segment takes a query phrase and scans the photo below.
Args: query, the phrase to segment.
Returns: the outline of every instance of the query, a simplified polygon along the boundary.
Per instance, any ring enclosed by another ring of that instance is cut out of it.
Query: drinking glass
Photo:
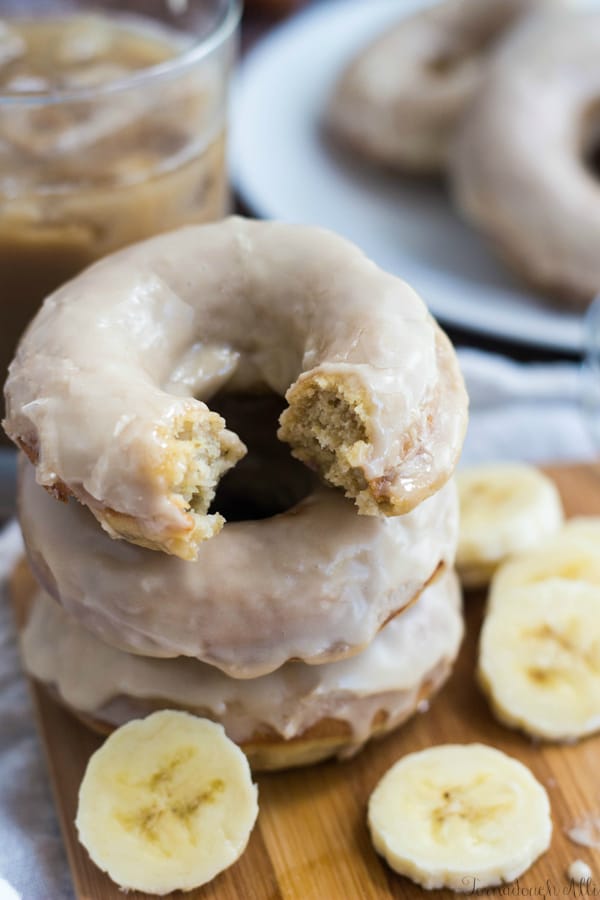
[[[19,0],[13,3],[0,0],[0,385],[20,334],[46,295],[96,259],[131,242],[189,223],[218,219],[227,213],[229,204],[225,149],[228,82],[236,53],[240,0],[104,0]]]

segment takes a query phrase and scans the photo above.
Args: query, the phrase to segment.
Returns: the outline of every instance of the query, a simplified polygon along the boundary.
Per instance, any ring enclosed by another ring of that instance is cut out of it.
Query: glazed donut
[[[32,602],[21,640],[22,658],[27,672],[53,688],[56,697],[96,729],[105,732],[129,720],[166,706],[184,709],[222,723],[230,737],[243,747],[255,769],[271,769],[311,763],[332,755],[347,756],[357,751],[369,738],[397,727],[445,681],[457,653],[463,631],[458,584],[454,572],[444,571],[406,614],[388,623],[365,651],[351,659],[312,668],[293,661],[272,674],[248,681],[233,680],[212,667],[189,659],[155,660],[127,654],[101,642],[68,616],[46,593],[28,588]]]
[[[338,138],[376,163],[416,173],[431,173],[445,170],[451,142],[457,123],[471,99],[486,67],[490,50],[519,18],[532,9],[545,7],[558,0],[444,0],[408,16],[374,41],[350,63],[335,86],[326,111],[327,124]]]
[[[355,654],[370,642],[384,623],[410,603],[443,563],[453,563],[459,528],[455,483],[451,482],[409,514],[392,518],[357,516],[351,503],[338,492],[318,485],[289,511],[262,520],[229,522],[217,536],[201,545],[197,562],[191,563],[120,541],[112,541],[97,525],[88,510],[73,501],[59,505],[35,481],[33,466],[25,462],[20,479],[19,512],[28,557],[39,582],[73,617],[102,640],[124,650],[154,657],[190,656],[216,666],[234,677],[247,678],[266,674],[292,658],[319,664]]]
[[[477,94],[458,135],[452,166],[454,196],[467,217],[490,238],[503,256],[531,285],[560,299],[577,304],[587,304],[600,289],[600,259],[597,246],[600,239],[600,194],[597,172],[593,172],[593,157],[598,148],[600,97],[600,13],[596,11],[573,11],[568,14],[558,12],[533,18],[516,31],[499,52]]]
[[[48,298],[23,337],[6,383],[6,430],[36,465],[38,481],[64,498],[71,493],[88,506],[111,536],[192,559],[200,541],[218,532],[224,519],[209,509],[219,477],[244,453],[243,444],[204,403],[220,388],[243,390],[267,388],[286,397],[289,405],[281,417],[280,439],[291,445],[292,453],[354,499],[361,513],[395,515],[409,511],[443,485],[454,469],[466,425],[466,395],[453,349],[416,294],[404,282],[381,271],[354,246],[330,232],[308,227],[231,218],[215,225],[191,226],[132,246],[96,264]]]

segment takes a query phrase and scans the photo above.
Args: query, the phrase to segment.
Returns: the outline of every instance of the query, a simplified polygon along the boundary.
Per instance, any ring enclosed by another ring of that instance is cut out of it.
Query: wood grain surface
[[[308,769],[258,776],[260,815],[244,856],[231,868],[204,887],[184,895],[178,893],[168,896],[201,900],[381,900],[385,898],[424,898],[429,894],[391,871],[373,851],[364,820],[369,794],[388,767],[403,754],[439,743],[481,741],[500,748],[528,765],[549,791],[555,828],[550,850],[514,885],[484,892],[486,896],[588,897],[600,894],[600,851],[577,846],[570,841],[564,831],[591,813],[600,814],[600,735],[571,746],[534,744],[530,739],[495,722],[473,676],[484,597],[474,595],[466,597],[467,635],[453,677],[424,714],[416,717],[398,732],[369,746],[352,761],[321,764]],[[54,702],[40,686],[32,682],[31,688],[41,737],[45,747],[54,794],[78,900],[122,900],[124,895],[92,864],[77,840],[73,824],[79,784],[89,757],[102,741]],[[550,470],[562,493],[568,514],[600,514],[600,467],[569,467]],[[577,857],[589,863],[594,874],[591,884],[569,884],[567,868]],[[14,592],[17,611],[30,587],[23,574],[15,579]],[[434,900],[454,896],[448,891],[433,892]],[[130,891],[127,900],[141,900],[145,895]]]

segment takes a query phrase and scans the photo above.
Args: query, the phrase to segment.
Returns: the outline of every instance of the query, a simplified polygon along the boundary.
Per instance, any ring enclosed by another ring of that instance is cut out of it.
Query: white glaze
[[[341,381],[351,380],[369,395],[369,436],[360,462],[368,479],[385,478],[392,496],[411,508],[443,484],[452,473],[462,442],[466,419],[466,396],[453,350],[417,295],[404,282],[379,270],[354,245],[322,229],[233,218],[214,225],[189,227],[137,244],[101,261],[47,299],[22,340],[6,384],[7,432],[38,452],[37,480],[47,486],[61,480],[80,500],[96,510],[107,508],[150,522],[147,531],[189,529],[183,510],[167,494],[160,466],[166,450],[162,436],[186,409],[201,410],[219,385],[231,390],[265,386],[283,395],[302,373],[335,375]]]
[[[351,502],[336,491],[319,486],[291,510],[265,520],[228,523],[217,536],[201,545],[197,562],[191,563],[108,538],[88,511],[74,500],[67,504],[58,503],[36,484],[32,465],[24,461],[20,482],[20,518],[29,558],[40,582],[72,615],[104,641],[127,650],[152,656],[192,656],[214,665],[236,677],[254,677],[272,671],[290,658],[322,663],[354,654],[371,641],[384,622],[409,602],[431,576],[441,560],[452,565],[458,538],[458,504],[453,481],[407,515],[389,518],[358,516]]]
[[[351,659],[319,666],[291,663],[266,676],[250,680],[231,679],[214,668],[190,659],[156,660],[130,655],[104,644],[68,616],[49,596],[39,591],[21,640],[25,668],[38,679],[55,686],[65,703],[79,711],[86,712],[112,724],[120,724],[143,706],[134,701],[152,700],[203,711],[222,723],[233,740],[244,742],[267,725],[286,740],[297,736],[325,717],[333,717],[350,725],[353,743],[360,744],[369,737],[374,713],[385,710],[392,724],[414,709],[422,683],[443,666],[444,672],[456,656],[463,630],[458,583],[452,572],[446,572],[428,588],[413,607],[386,625],[366,650]]]
[[[467,216],[497,244],[500,252],[536,285],[566,300],[588,302],[598,293],[600,282],[600,195],[597,178],[584,164],[585,129],[597,123],[600,94],[600,12],[596,10],[553,11],[525,22],[501,48],[466,115],[453,155],[452,175],[455,197]]]

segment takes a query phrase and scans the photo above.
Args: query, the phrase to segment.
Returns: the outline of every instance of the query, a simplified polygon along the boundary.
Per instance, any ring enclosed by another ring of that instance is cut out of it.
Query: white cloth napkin
[[[0,876],[16,889],[25,900],[69,900],[73,895],[66,859],[51,798],[45,762],[36,731],[27,685],[21,674],[15,628],[6,589],[6,578],[16,561],[22,554],[22,541],[18,526],[13,521],[0,535],[0,854]],[[0,900],[3,896],[0,883]]]
[[[462,350],[459,354],[471,401],[470,423],[462,461],[468,463],[497,459],[521,459],[536,462],[590,460],[598,456],[580,402],[581,387],[579,369],[575,364],[521,364],[474,350]],[[15,632],[5,588],[0,591],[0,783],[0,875],[17,888],[25,900],[66,900],[73,896],[65,857],[51,800],[45,765],[32,717],[32,710],[25,682],[20,672]],[[14,522],[0,536],[0,580],[4,579],[21,552],[21,538]]]
[[[470,421],[462,457],[462,464],[496,460],[521,460],[537,463],[576,461],[583,462],[600,458],[600,446],[595,446],[591,425],[583,408],[583,379],[580,366],[573,363],[524,364],[476,350],[462,349],[458,354],[470,399]]]

